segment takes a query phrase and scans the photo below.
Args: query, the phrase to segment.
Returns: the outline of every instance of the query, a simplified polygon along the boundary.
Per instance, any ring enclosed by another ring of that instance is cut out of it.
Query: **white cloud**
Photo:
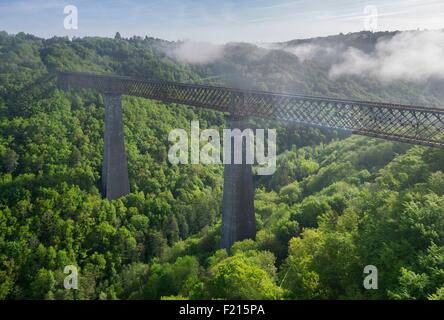
[[[300,61],[304,62],[305,60],[309,60],[313,59],[316,54],[317,53],[322,49],[319,45],[311,44],[302,44],[304,45],[299,45],[292,47],[290,47],[283,50],[290,52],[291,53],[292,53],[298,57]]]
[[[402,80],[414,82],[422,82],[431,79],[444,79],[444,31],[414,31],[400,33],[388,40],[381,40],[377,43],[375,51],[370,54],[365,53],[355,48],[350,48],[343,53],[343,61],[333,66],[330,71],[330,76],[334,78],[344,75],[352,75],[375,78],[381,81],[393,81]]]
[[[275,47],[276,49],[280,49],[293,54],[298,57],[301,62],[305,62],[307,60],[315,60],[322,61],[326,62],[338,55],[340,51],[343,51],[343,46],[341,45],[331,46],[330,44],[329,46],[313,43],[306,43],[304,44],[300,44],[292,46],[282,47]]]
[[[184,41],[177,44],[175,48],[171,49],[171,48],[165,50],[167,55],[181,63],[194,64],[205,64],[210,63],[222,58],[224,54],[224,46],[212,44],[207,42]]]

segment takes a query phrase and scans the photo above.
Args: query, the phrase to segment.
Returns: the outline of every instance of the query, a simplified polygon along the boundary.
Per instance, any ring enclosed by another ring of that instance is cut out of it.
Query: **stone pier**
[[[102,173],[102,190],[103,196],[110,200],[113,200],[124,196],[130,192],[128,173],[128,168],[124,142],[124,137],[122,113],[121,95],[113,94],[105,94],[105,123],[104,146],[104,159]]]
[[[232,159],[231,164],[225,164],[224,169],[224,188],[222,210],[222,233],[221,246],[231,253],[231,247],[236,241],[240,241],[246,239],[255,239],[256,233],[256,225],[254,205],[254,189],[252,171],[252,164],[245,164],[245,139],[243,139],[242,145],[243,159],[242,164],[234,164],[233,160],[234,150],[234,140],[232,137],[231,150]],[[246,121],[242,118],[230,118],[227,123],[231,129],[237,129],[244,130],[246,126]]]

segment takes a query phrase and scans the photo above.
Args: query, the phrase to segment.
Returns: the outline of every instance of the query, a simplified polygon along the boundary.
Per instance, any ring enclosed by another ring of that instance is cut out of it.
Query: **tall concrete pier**
[[[255,239],[256,233],[256,225],[254,205],[254,189],[252,172],[252,168],[251,164],[247,164],[245,160],[246,147],[245,138],[242,142],[242,150],[243,156],[242,164],[234,164],[233,158],[234,152],[234,140],[232,137],[231,150],[232,159],[231,164],[225,164],[224,169],[224,185],[222,211],[222,233],[221,246],[231,253],[231,247],[236,241],[240,241],[246,239]],[[244,130],[246,126],[246,121],[242,118],[232,118],[227,121],[230,128]]]
[[[127,157],[125,151],[122,112],[121,95],[107,93],[105,96],[105,122],[104,145],[104,159],[102,173],[102,190],[104,197],[110,200],[114,200],[127,194],[130,192],[128,173]]]

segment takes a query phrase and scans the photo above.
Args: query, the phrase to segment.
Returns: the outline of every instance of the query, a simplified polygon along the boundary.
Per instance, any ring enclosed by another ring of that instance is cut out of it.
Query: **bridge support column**
[[[110,200],[114,200],[127,194],[130,192],[128,173],[127,159],[125,151],[122,112],[121,95],[111,94],[105,94],[105,122],[104,145],[104,159],[102,173],[102,190],[103,196]]]
[[[240,241],[246,239],[255,239],[256,233],[256,225],[254,205],[254,189],[252,171],[252,166],[245,163],[245,156],[246,144],[244,138],[242,144],[243,159],[242,164],[234,164],[233,160],[234,150],[233,137],[231,140],[231,164],[225,164],[224,169],[224,185],[222,211],[222,233],[221,246],[231,253],[231,247],[236,241]],[[246,123],[244,119],[238,119],[232,118],[228,120],[230,130],[237,129],[244,130]]]

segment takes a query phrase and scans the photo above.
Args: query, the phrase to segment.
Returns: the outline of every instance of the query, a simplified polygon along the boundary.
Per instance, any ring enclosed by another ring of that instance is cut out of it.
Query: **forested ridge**
[[[342,134],[325,130],[278,124],[278,165],[276,173],[269,177],[255,177],[256,191],[255,201],[258,239],[235,243],[232,256],[220,249],[220,234],[223,167],[219,165],[171,165],[168,161],[168,134],[174,127],[189,130],[190,120],[199,120],[201,128],[222,128],[226,124],[223,115],[215,112],[130,97],[123,98],[126,148],[132,194],[113,202],[102,198],[100,177],[103,149],[104,100],[97,92],[84,90],[65,93],[57,89],[52,81],[43,80],[49,73],[60,70],[126,75],[144,78],[200,83],[246,84],[259,89],[440,106],[442,96],[438,86],[428,84],[424,87],[401,82],[387,86],[371,80],[360,80],[351,77],[329,82],[326,65],[312,61],[303,62],[284,50],[267,50],[246,44],[230,44],[223,59],[203,65],[180,64],[165,53],[164,47],[175,47],[174,43],[152,38],[54,38],[45,40],[25,34],[10,35],[0,32],[0,299],[444,299],[444,154],[442,150]],[[69,264],[79,268],[79,290],[63,289],[64,269]],[[379,275],[379,290],[366,290],[363,285],[365,265],[376,265]],[[253,51],[258,59],[249,59]]]

